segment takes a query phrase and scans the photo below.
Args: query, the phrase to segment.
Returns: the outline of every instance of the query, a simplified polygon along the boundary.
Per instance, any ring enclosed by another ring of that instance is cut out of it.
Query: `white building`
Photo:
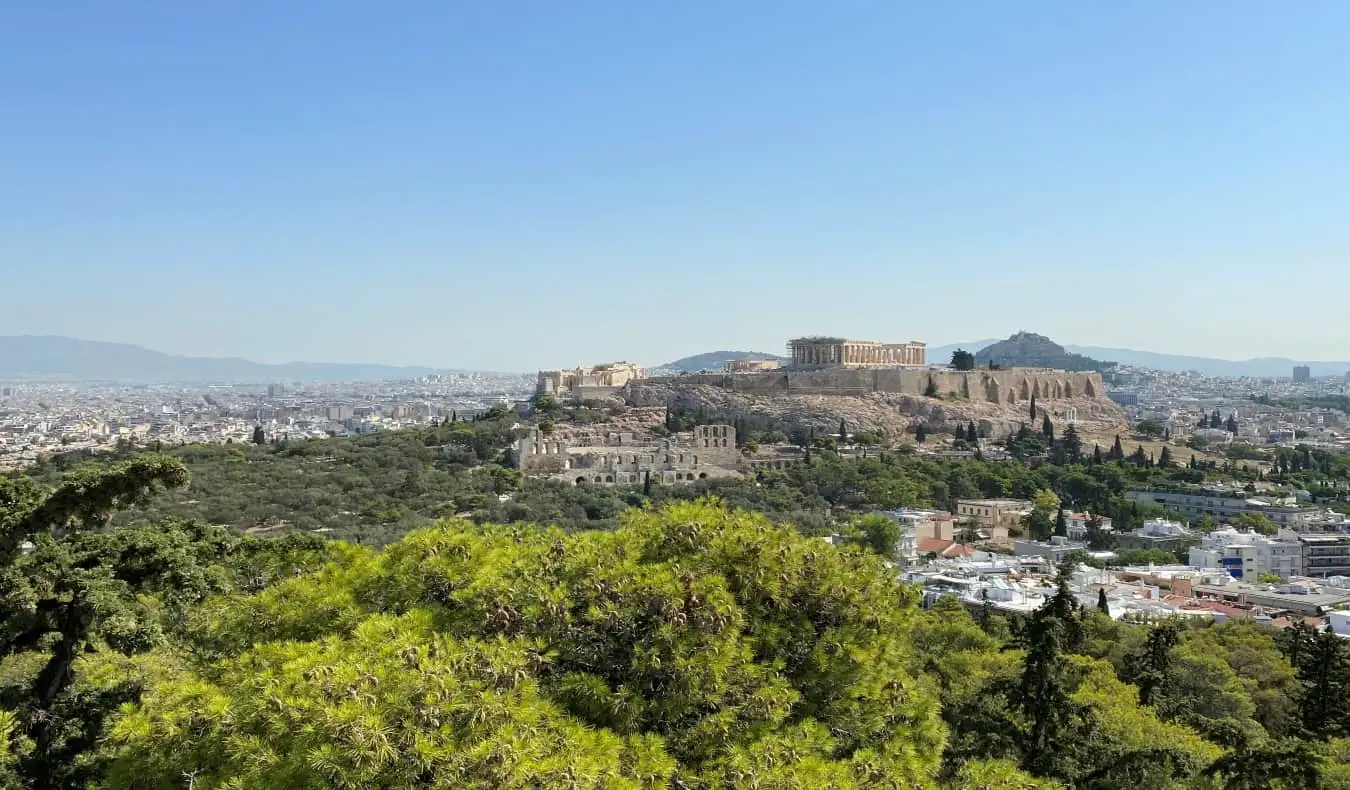
[[[1227,527],[1213,532],[1204,537],[1201,545],[1190,549],[1188,557],[1191,565],[1208,570],[1223,569],[1235,578],[1250,582],[1256,581],[1261,574],[1272,573],[1285,580],[1303,573],[1303,546],[1297,539],[1272,538]]]
[[[1089,529],[1089,524],[1093,518],[1092,514],[1078,513],[1065,509],[1064,513],[1066,524],[1067,537],[1074,541],[1081,541],[1086,539]],[[1113,530],[1113,523],[1111,518],[1103,516],[1097,516],[1098,528],[1105,533]]]
[[[1150,537],[1184,537],[1190,534],[1184,525],[1179,522],[1160,518],[1154,518],[1145,521],[1139,530],[1139,534]]]

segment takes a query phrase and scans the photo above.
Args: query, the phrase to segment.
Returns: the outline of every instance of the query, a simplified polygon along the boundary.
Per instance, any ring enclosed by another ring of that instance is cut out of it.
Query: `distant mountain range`
[[[735,351],[715,351],[695,355],[679,359],[660,366],[655,370],[667,370],[677,372],[690,373],[702,371],[722,371],[728,361],[751,358],[756,359],[785,359],[781,355],[765,352]]]
[[[1350,361],[1301,361],[1288,358],[1276,357],[1235,360],[1170,354],[1119,348],[1065,344],[1064,351],[1106,362],[1172,372],[1192,371],[1213,376],[1267,378],[1290,378],[1295,365],[1308,365],[1312,376],[1341,376],[1350,371]],[[721,370],[727,361],[745,358],[782,358],[781,355],[765,352],[715,351],[688,357],[665,364],[661,369],[688,372],[703,370]],[[975,354],[1000,341],[995,338],[927,347],[927,359],[934,364],[943,364],[950,360],[952,352],[960,348]]]
[[[353,363],[317,363],[299,362],[268,364],[237,358],[192,357],[171,355],[128,344],[81,340],[56,336],[0,336],[0,379],[31,379],[135,382],[140,383],[263,383],[285,381],[346,381],[404,379],[445,372],[429,368]]]

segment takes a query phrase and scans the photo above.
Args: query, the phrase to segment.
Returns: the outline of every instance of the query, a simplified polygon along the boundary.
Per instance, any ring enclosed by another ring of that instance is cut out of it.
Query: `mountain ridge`
[[[345,381],[403,379],[453,371],[417,366],[399,366],[374,363],[317,363],[309,362],[261,363],[238,357],[205,357],[173,355],[134,344],[85,340],[53,335],[0,335],[0,379],[88,380],[167,383],[194,383],[217,382],[262,383],[289,380]]]
[[[727,362],[742,359],[778,359],[786,361],[786,358],[780,355],[766,352],[718,350],[689,356],[655,367],[654,370],[670,370],[681,372],[692,373],[707,370],[721,371]]]

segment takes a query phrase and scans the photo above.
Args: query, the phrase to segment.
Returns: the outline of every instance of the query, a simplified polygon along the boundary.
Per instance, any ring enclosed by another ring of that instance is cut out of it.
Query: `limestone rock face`
[[[1039,422],[1032,425],[1028,402],[995,402],[978,396],[965,398],[954,392],[935,398],[892,392],[869,392],[854,394],[827,394],[788,392],[777,394],[748,393],[702,383],[667,380],[635,383],[624,391],[630,406],[669,406],[680,410],[703,411],[710,416],[730,422],[737,418],[786,430],[815,428],[819,432],[835,432],[843,419],[852,431],[874,431],[897,438],[921,424],[936,432],[973,421],[988,435],[999,437],[1016,431],[1022,423],[1039,430]],[[1072,415],[1081,434],[1106,436],[1126,430],[1126,420],[1119,406],[1099,392],[1091,395],[1079,393],[1072,397],[1042,397],[1037,400],[1038,415],[1049,414],[1054,423],[1062,425]]]
[[[1071,353],[1045,336],[1027,332],[1018,332],[1007,339],[987,347],[976,353],[975,358],[977,366],[986,366],[992,363],[1004,367],[1048,368],[1069,371],[1108,370],[1116,363],[1098,361],[1085,356]]]

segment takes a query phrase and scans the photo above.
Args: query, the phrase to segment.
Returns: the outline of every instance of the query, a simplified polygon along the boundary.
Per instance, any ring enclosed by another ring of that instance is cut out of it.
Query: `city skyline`
[[[0,163],[0,255],[7,271],[0,334],[49,334],[137,344],[173,354],[515,370],[624,358],[650,363],[721,348],[780,352],[783,338],[818,329],[858,338],[968,342],[1025,328],[1065,342],[1241,359],[1271,356],[1327,360],[1350,359],[1345,336],[1263,314],[1347,290],[1347,137],[1343,82],[1350,56],[1339,41],[1350,7],[1322,3],[1293,14],[1265,4],[1111,8],[1059,2],[928,7],[700,2],[617,15],[610,4],[453,8],[431,3],[333,4],[321,19],[296,2],[225,12],[194,7],[115,9],[75,1],[8,10],[0,30],[0,79],[12,117]]]

